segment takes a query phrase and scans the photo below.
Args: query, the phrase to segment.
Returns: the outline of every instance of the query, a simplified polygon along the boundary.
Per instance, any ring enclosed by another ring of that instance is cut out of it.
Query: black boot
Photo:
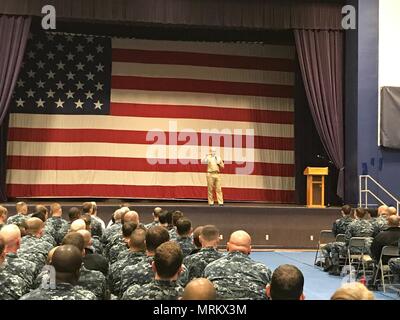
[[[330,275],[339,276],[340,276],[340,267],[338,266],[332,266],[330,271],[329,272]]]

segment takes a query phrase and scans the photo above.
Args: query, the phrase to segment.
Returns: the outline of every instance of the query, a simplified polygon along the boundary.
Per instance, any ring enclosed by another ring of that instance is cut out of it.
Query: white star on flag
[[[29,70],[31,71],[27,71],[29,72],[27,73],[29,78],[33,78],[35,76],[35,72],[33,70]]]
[[[99,81],[95,86],[98,91],[103,90],[103,83],[102,85]]]
[[[93,61],[94,56],[90,54],[86,56],[87,60],[89,61]]]
[[[82,70],[83,72],[83,67],[85,66],[81,63],[77,64],[76,66],[78,70]]]
[[[103,72],[104,70],[104,65],[100,64],[99,63],[96,67],[97,71],[99,72]]]
[[[32,91],[32,89],[28,89],[30,90],[26,91],[28,99],[30,97],[34,98],[32,97],[34,97],[34,93],[36,92]]]
[[[56,47],[58,51],[63,51],[64,47],[63,45],[59,43]]]
[[[83,89],[84,84],[79,81],[76,85],[77,89],[78,90]]]
[[[94,74],[90,73],[86,75],[87,79],[90,80],[94,80]]]
[[[83,109],[83,102],[80,101],[80,98],[76,103],[75,101],[76,109],[80,108]]]
[[[75,74],[74,74],[71,72],[70,72],[66,75],[69,81],[70,80],[74,80]]]
[[[50,70],[48,73],[45,74],[48,75],[48,79],[54,79],[55,73]]]
[[[61,60],[57,65],[58,69],[61,70],[61,69],[64,70],[65,63],[64,65],[64,62],[63,64]]]
[[[90,91],[89,91],[85,93],[86,97],[86,99],[93,99],[93,95],[95,94]]]
[[[64,88],[64,83],[63,83],[60,81],[59,80],[56,84],[57,88],[60,90]]]
[[[63,108],[64,101],[61,101],[59,97],[58,101],[55,101],[56,105],[57,105],[56,108]]]
[[[96,109],[100,109],[101,111],[101,106],[104,104],[100,103],[99,99],[95,104],[94,102],[95,108]]]
[[[17,86],[19,87],[23,87],[24,85],[24,81],[21,79],[20,78],[17,82]]]
[[[83,52],[84,46],[83,46],[80,44],[78,44],[77,48],[76,46],[77,52]]]
[[[54,96],[55,92],[50,89],[50,90],[46,92],[48,98],[50,98],[50,97],[54,98]]]
[[[17,107],[23,107],[24,106],[24,102],[20,97],[17,101],[16,99]]]
[[[44,104],[45,100],[44,102],[41,98],[37,101],[36,102],[38,109],[40,107],[44,107]]]
[[[37,84],[38,88],[44,88],[44,86],[45,82],[41,81],[37,81],[39,82]]]
[[[104,52],[103,51],[104,47],[99,45],[96,47],[97,54],[98,53]]]
[[[38,69],[43,69],[45,64],[45,63],[42,62],[42,61],[38,61],[40,62],[37,62]]]
[[[49,60],[53,60],[55,55],[51,52],[50,51],[47,55],[47,56]]]
[[[70,53],[66,56],[68,61],[72,61],[74,59],[74,55],[71,53]]]
[[[67,92],[66,93],[67,98],[69,98],[73,99],[74,95],[74,93],[70,90]]]

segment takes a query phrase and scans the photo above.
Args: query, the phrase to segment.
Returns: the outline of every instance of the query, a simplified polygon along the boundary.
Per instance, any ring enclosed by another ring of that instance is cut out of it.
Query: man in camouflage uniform
[[[137,227],[137,224],[136,224],[132,222],[125,222],[122,227],[122,239],[114,244],[109,251],[109,260],[110,264],[112,264],[117,261],[119,254],[124,251],[128,251],[129,246],[128,244],[130,240],[130,237],[134,231]]]
[[[91,292],[82,288],[83,287],[76,286],[79,277],[79,273],[82,263],[82,255],[76,247],[72,245],[64,245],[57,248],[54,253],[52,259],[52,265],[55,270],[55,281],[55,287],[54,283],[50,282],[47,287],[43,285],[27,294],[22,297],[21,300],[96,300],[96,296]]]
[[[135,284],[139,285],[143,285],[149,283],[154,278],[154,273],[151,266],[152,264],[155,252],[158,246],[165,242],[169,241],[169,233],[164,227],[160,226],[156,226],[151,228],[147,231],[145,239],[146,243],[146,258],[142,260],[135,265],[130,265],[124,268],[121,274],[121,286],[118,291],[121,295],[131,286]]]
[[[271,271],[263,264],[252,260],[249,256],[251,252],[251,237],[247,232],[240,230],[232,233],[227,244],[227,255],[207,265],[204,271],[204,277],[209,279],[215,286],[219,299],[235,299],[233,300],[243,299],[266,300],[265,290],[271,279]]]
[[[373,226],[369,220],[366,220],[366,210],[362,208],[356,208],[355,211],[355,220],[351,223],[349,225],[345,234],[346,243],[338,244],[332,248],[331,253],[331,259],[332,265],[331,269],[329,273],[333,275],[340,275],[339,262],[340,256],[346,255],[348,245],[351,238],[356,237],[363,237],[367,238],[366,240],[364,254],[370,254],[370,248],[373,238],[374,230],[375,230]],[[354,253],[360,253],[358,252],[351,252]]]
[[[58,203],[54,203],[50,206],[51,210],[51,217],[49,217],[46,221],[46,227],[44,228],[48,228],[50,232],[57,244],[60,244],[64,235],[59,232],[62,230],[68,228],[68,222],[64,219],[62,217],[62,208],[60,204]]]
[[[3,227],[0,231],[0,237],[2,237],[5,244],[4,255],[5,253],[5,259],[3,265],[3,271],[9,274],[15,275],[22,279],[24,283],[24,288],[23,288],[26,292],[30,289],[37,274],[37,268],[36,264],[21,257],[17,253],[20,246],[21,238],[21,234],[19,229],[15,224],[11,224]]]
[[[18,276],[11,273],[4,268],[4,263],[6,254],[5,253],[5,243],[4,238],[0,236],[0,300],[16,300],[20,298],[24,294],[26,289],[25,282]]]
[[[184,258],[184,264],[188,270],[188,275],[189,281],[195,278],[202,278],[204,270],[207,265],[223,256],[223,253],[219,252],[217,248],[220,240],[219,236],[220,236],[219,230],[215,226],[211,225],[206,225],[201,228],[200,236],[199,237],[202,247],[199,252],[188,256]]]
[[[42,240],[42,236],[44,231],[44,225],[43,221],[38,218],[31,218],[27,219],[27,234],[21,239],[21,243],[19,251],[18,251],[20,255],[26,257],[26,259],[35,263],[38,269],[37,272],[39,272],[45,264],[48,253],[53,247],[50,243]]]
[[[182,252],[178,244],[172,241],[168,241],[160,245],[156,250],[153,263],[152,265],[155,271],[154,279],[149,283],[142,286],[136,285],[129,287],[122,297],[123,300],[177,300],[181,295],[184,289],[179,285],[177,280],[182,269],[182,265],[183,257]]]
[[[392,282],[396,283],[400,282],[400,259],[399,257],[397,258],[391,258],[388,263],[390,269],[393,274],[397,279],[394,281]],[[400,239],[398,242],[399,251],[400,253]]]
[[[79,208],[75,207],[71,207],[68,212],[69,221],[67,224],[63,224],[63,225],[59,230],[58,234],[58,238],[60,241],[61,244],[62,240],[69,231],[73,222],[81,218],[81,212]]]
[[[153,218],[153,221],[150,223],[145,225],[146,229],[148,229],[154,226],[160,225],[159,224],[159,215],[162,211],[162,208],[158,207],[155,207],[152,214]]]
[[[123,270],[128,266],[136,265],[147,258],[145,253],[146,249],[145,239],[146,235],[146,231],[140,228],[138,228],[132,232],[129,242],[129,247],[128,254],[122,259],[117,261],[111,265],[110,270],[108,282],[109,284],[111,293],[117,296],[122,295],[119,291],[121,284],[121,275]]]
[[[28,216],[28,207],[26,203],[24,202],[19,202],[16,204],[16,208],[17,214],[9,217],[7,221],[7,224],[15,224],[18,226],[20,225],[22,221],[26,220]]]
[[[176,223],[176,231],[178,236],[177,237],[175,241],[179,244],[183,253],[184,257],[188,256],[192,251],[195,247],[193,243],[192,232],[192,225],[190,220],[186,218],[180,218]]]
[[[103,229],[101,223],[96,219],[91,216],[94,214],[93,207],[93,203],[91,202],[84,202],[82,206],[82,215],[87,215],[91,217],[90,222],[90,230],[92,234],[92,236],[97,236],[100,240],[103,234]]]
[[[1,229],[6,223],[8,215],[8,211],[5,207],[1,206],[0,207],[0,231]]]
[[[334,222],[332,227],[332,231],[335,237],[339,234],[345,234],[349,225],[353,220],[351,216],[352,210],[351,206],[346,205],[342,207],[341,212],[342,217]],[[331,252],[333,247],[339,246],[343,246],[345,244],[342,242],[333,242],[326,244],[322,249],[321,247],[321,252],[325,259],[324,267],[324,271],[328,271],[331,267],[331,262],[329,261]]]
[[[87,290],[95,294],[98,299],[107,299],[109,295],[108,295],[106,278],[100,271],[94,270],[90,270],[86,268],[82,265],[80,269],[80,275],[77,284]],[[70,232],[63,240],[62,245],[72,245],[78,248],[83,258],[85,245],[83,236],[78,232]]]
[[[386,229],[387,227],[387,218],[390,214],[389,213],[389,207],[385,205],[383,205],[378,208],[378,217],[376,218],[371,219],[371,224],[373,225],[374,229],[374,237],[380,232]]]

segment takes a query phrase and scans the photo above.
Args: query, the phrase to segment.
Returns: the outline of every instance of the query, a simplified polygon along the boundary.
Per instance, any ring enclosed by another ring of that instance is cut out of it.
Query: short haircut
[[[35,207],[36,211],[37,212],[41,212],[45,214],[46,215],[48,214],[48,210],[46,206],[42,205],[38,205]]]
[[[199,226],[195,228],[193,234],[193,242],[197,248],[201,248],[202,246],[201,241],[200,243],[199,237],[203,228],[203,226]]]
[[[178,235],[186,235],[191,231],[192,225],[191,221],[189,219],[185,218],[180,218],[176,223],[176,227]]]
[[[136,228],[132,233],[130,237],[129,246],[132,248],[140,249],[141,251],[145,251],[146,249],[146,245],[145,241],[146,237],[146,231],[140,228]]]
[[[182,218],[184,217],[184,216],[183,212],[182,212],[178,210],[174,210],[176,211],[172,212],[172,223],[175,227],[177,222],[177,221]]]
[[[89,211],[91,211],[93,207],[93,203],[91,202],[84,202],[82,205],[82,213],[87,214],[91,212]]]
[[[85,247],[85,244],[83,236],[79,233],[77,232],[69,232],[64,238],[62,242],[62,245],[72,245],[76,247],[81,251],[83,251]]]
[[[44,227],[44,221],[36,217],[33,217],[26,220],[27,229],[26,230],[27,234],[34,235],[38,234]]]
[[[363,208],[356,208],[355,211],[355,216],[359,218],[359,219],[363,219],[364,218],[366,214],[366,210]]]
[[[52,214],[54,211],[59,211],[57,210],[61,209],[61,205],[58,203],[53,203],[52,205],[51,203],[50,209]]]
[[[361,283],[357,282],[353,282],[355,283],[348,283],[344,284],[341,288],[337,289],[335,293],[332,295],[331,300],[374,300],[374,296],[372,292],[367,289],[366,286]]]
[[[272,300],[298,300],[303,292],[304,278],[302,273],[296,266],[286,264],[278,267],[273,273],[271,282],[270,287],[270,294]]]
[[[2,255],[4,251],[5,247],[5,242],[2,236],[0,236],[0,255]]]
[[[132,222],[125,222],[122,227],[122,233],[124,237],[130,237],[133,231],[137,228],[137,224]]]
[[[159,220],[160,224],[168,224],[168,211],[166,210],[162,210],[159,214]]]
[[[153,209],[153,213],[154,217],[157,217],[158,218],[160,213],[162,212],[162,208],[158,207],[157,207]]]
[[[38,218],[44,222],[46,221],[46,217],[45,213],[44,213],[40,211],[33,213],[31,217],[33,218],[35,218],[33,217]]]
[[[16,202],[16,206],[17,214],[22,208],[23,207],[28,205],[24,202],[18,202],[17,204]]]
[[[205,225],[207,226],[203,226],[200,232],[200,234],[204,240],[209,241],[213,241],[218,239],[220,235],[220,233],[217,227],[213,225]]]
[[[344,214],[348,216],[349,215],[350,215],[352,211],[352,207],[348,205],[343,205],[345,206],[342,206],[341,210]]]
[[[181,266],[182,265],[183,257],[182,251],[180,245],[173,241],[169,241],[162,244],[157,248],[155,252],[154,261],[157,273],[160,277],[165,279],[170,278],[176,274]]]
[[[68,212],[68,216],[70,221],[72,221],[80,218],[81,214],[81,212],[79,208],[75,207],[71,207]]]
[[[148,251],[154,252],[157,248],[160,245],[165,242],[169,241],[170,238],[169,233],[164,227],[160,226],[153,226],[147,231],[146,236],[146,247]]]

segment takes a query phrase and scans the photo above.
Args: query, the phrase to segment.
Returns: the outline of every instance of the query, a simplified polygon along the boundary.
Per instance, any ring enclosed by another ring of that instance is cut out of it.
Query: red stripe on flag
[[[157,64],[182,65],[227,68],[264,70],[273,71],[294,72],[294,61],[290,59],[261,57],[243,56],[201,53],[182,52],[162,51],[157,51],[133,49],[124,49],[112,48],[112,61],[121,62]]]
[[[276,111],[248,109],[222,108],[195,106],[167,105],[148,104],[128,103],[117,103],[113,102],[111,105],[111,115],[118,116],[148,117],[163,118],[175,118],[198,119],[220,120],[229,121],[242,121],[262,123],[291,124],[294,124],[294,112]]]
[[[186,92],[214,93],[218,94],[241,95],[289,98],[293,98],[293,86],[253,83],[232,82],[208,80],[186,79],[162,78],[141,77],[133,76],[112,76],[111,83],[111,87],[114,89],[133,89],[138,90],[161,91]]]
[[[7,156],[8,165],[8,169],[33,170],[101,170],[124,171],[166,172],[205,172],[206,165],[194,162],[188,164],[176,163],[178,164],[168,163],[164,163],[151,164],[147,159],[139,158],[94,157],[52,157],[18,156]],[[255,175],[274,176],[293,177],[295,168],[294,165],[288,164],[253,163],[241,164],[231,164],[225,163],[225,167],[222,173],[229,174],[236,174],[236,169],[243,168],[247,165],[247,168],[254,168],[250,174]]]
[[[8,184],[7,187],[8,196],[17,198],[55,197],[104,198],[136,198],[159,199],[206,199],[207,191],[207,187],[192,187],[180,186],[176,187],[164,186],[139,186],[117,185],[45,185],[37,184],[33,185],[21,184]],[[229,188],[223,188],[224,200],[243,201],[262,201],[280,203],[294,203],[294,191],[279,190],[257,189]]]
[[[109,143],[132,144],[155,144],[154,140],[147,141],[146,137],[148,133],[147,131],[112,130],[102,129],[52,129],[30,128],[10,128],[9,131],[8,141],[46,142],[90,142]],[[206,134],[202,137],[199,132],[194,135],[197,141],[189,140],[188,138],[184,141],[176,140],[177,144],[169,138],[184,136],[183,132],[178,134],[174,132],[165,132],[166,144],[191,145],[201,145],[202,140],[208,141],[206,145],[210,145],[211,138],[215,141],[221,141],[221,146],[237,144],[237,140],[242,143],[243,148],[247,146],[246,140],[246,136],[214,134]],[[249,139],[254,139],[254,148],[259,149],[284,150],[294,150],[294,138],[267,137],[261,136],[249,137]]]

